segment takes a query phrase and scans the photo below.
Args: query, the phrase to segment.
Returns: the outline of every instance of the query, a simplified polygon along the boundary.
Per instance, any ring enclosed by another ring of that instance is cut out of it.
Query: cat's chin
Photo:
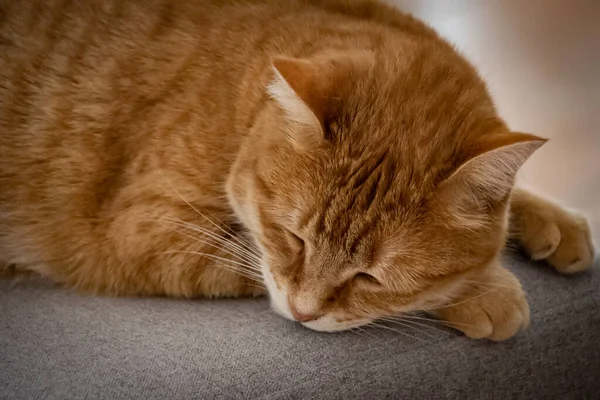
[[[340,321],[336,318],[330,315],[325,315],[315,320],[301,323],[305,327],[315,331],[324,332],[335,332],[347,330],[358,327],[368,324],[374,320],[370,319],[359,319],[344,321]]]
[[[289,320],[296,321],[296,320],[293,316],[290,310],[284,306],[279,302],[275,300],[273,296],[269,293],[270,300],[270,304],[273,311],[280,316]]]

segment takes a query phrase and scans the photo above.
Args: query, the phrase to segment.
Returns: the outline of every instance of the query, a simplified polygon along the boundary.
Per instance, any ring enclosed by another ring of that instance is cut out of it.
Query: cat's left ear
[[[286,131],[288,138],[297,148],[310,148],[322,145],[325,141],[324,133],[325,103],[325,87],[327,80],[327,71],[320,65],[312,61],[301,59],[278,57],[272,60],[274,76],[268,87],[268,92],[282,110],[289,125]]]
[[[530,134],[513,132],[509,132],[483,141],[473,149],[471,157],[462,165],[447,179],[441,185],[440,189],[444,192],[463,209],[473,205],[479,207],[505,199],[513,188],[517,172],[531,155],[548,140]]]

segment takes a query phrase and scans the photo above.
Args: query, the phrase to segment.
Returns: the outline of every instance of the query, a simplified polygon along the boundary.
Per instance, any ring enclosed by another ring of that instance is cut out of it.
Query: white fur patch
[[[270,303],[273,310],[278,314],[285,318],[295,321],[290,309],[288,301],[288,295],[286,290],[279,288],[271,271],[267,263],[263,262],[261,267],[264,281],[265,284],[269,293]]]
[[[332,315],[327,314],[315,320],[303,323],[301,324],[308,328],[316,331],[329,332],[333,332],[346,330],[362,326],[368,324],[374,320],[370,319],[359,319],[348,321],[344,321],[340,322]]]
[[[275,77],[268,86],[268,92],[273,99],[277,101],[280,106],[289,120],[295,123],[312,127],[319,125],[317,118],[307,105],[294,90],[276,68],[273,68],[275,75]]]
[[[275,77],[268,87],[268,94],[276,101],[283,111],[288,124],[285,128],[285,132],[289,141],[295,146],[300,149],[308,149],[317,146],[321,143],[323,135],[321,125],[317,117],[309,107],[294,90],[276,68],[274,67]]]

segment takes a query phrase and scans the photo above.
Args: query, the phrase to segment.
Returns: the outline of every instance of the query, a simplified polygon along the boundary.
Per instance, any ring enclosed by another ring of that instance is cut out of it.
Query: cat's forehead
[[[305,214],[298,212],[297,216],[314,240],[335,248],[343,248],[347,254],[354,255],[358,253],[365,254],[375,251],[384,236],[401,229],[401,225],[406,224],[410,218],[419,212],[418,208],[423,195],[418,189],[402,188],[402,182],[396,182],[396,173],[393,163],[386,162],[384,158],[377,158],[375,162],[357,163],[340,169],[337,174],[323,181],[323,186],[313,193],[310,199],[312,206]]]

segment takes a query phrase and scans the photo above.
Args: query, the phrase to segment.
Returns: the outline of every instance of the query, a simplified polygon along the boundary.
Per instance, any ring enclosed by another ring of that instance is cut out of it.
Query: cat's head
[[[532,135],[510,132],[497,116],[485,87],[470,66],[448,50],[447,54],[419,52],[412,54],[378,56],[370,52],[301,59],[278,58],[273,61],[273,74],[267,89],[271,97],[242,148],[228,182],[228,196],[236,214],[255,239],[263,254],[263,275],[275,312],[315,330],[331,331],[347,329],[404,311],[431,309],[451,300],[470,277],[496,261],[506,239],[508,202],[517,170],[544,141]]]

